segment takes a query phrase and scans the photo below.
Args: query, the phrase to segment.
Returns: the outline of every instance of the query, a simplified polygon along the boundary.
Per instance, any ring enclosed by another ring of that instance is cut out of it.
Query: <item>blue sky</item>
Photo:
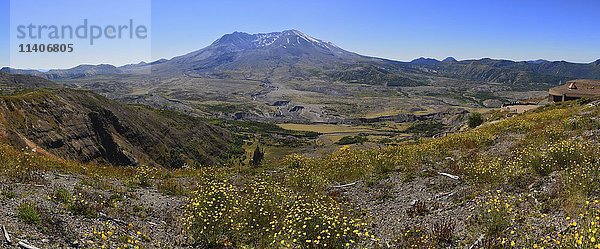
[[[362,54],[405,61],[420,57],[430,57],[441,59],[450,56],[460,59],[485,58],[502,58],[516,60],[547,59],[589,63],[600,58],[600,4],[597,0],[546,1],[522,0],[483,1],[479,0],[399,1],[355,1],[351,0],[329,1],[324,0],[282,1],[269,0],[257,1],[245,1],[223,0],[219,1],[153,0],[151,11],[151,59],[169,58],[205,47],[224,34],[239,31],[251,33],[279,31],[289,29],[297,29],[317,38],[332,42],[345,49]],[[6,13],[1,14],[0,45],[0,65],[9,65],[9,37],[9,0],[0,0],[1,9]],[[117,42],[114,49],[105,49],[102,61],[85,61],[89,63],[108,63],[120,65],[126,62],[136,62],[142,59],[117,48]],[[71,58],[67,61],[56,62],[63,67],[78,64],[77,58]],[[45,13],[51,19],[56,13]]]

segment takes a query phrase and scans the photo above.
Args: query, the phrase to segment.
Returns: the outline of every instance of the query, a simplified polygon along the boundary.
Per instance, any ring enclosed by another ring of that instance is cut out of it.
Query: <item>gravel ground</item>
[[[474,208],[474,203],[461,201],[462,197],[469,191],[460,180],[454,180],[448,177],[436,174],[429,174],[429,176],[418,176],[413,179],[407,179],[398,173],[393,173],[386,178],[374,183],[370,182],[370,186],[362,182],[344,189],[344,194],[352,203],[356,203],[367,216],[374,219],[374,231],[384,243],[389,242],[396,238],[403,229],[418,227],[428,229],[434,224],[446,218],[450,217],[456,228],[455,234],[460,237],[466,236],[465,225],[471,212]]]
[[[181,196],[167,196],[152,188],[128,187],[123,182],[112,179],[97,180],[85,176],[45,173],[40,175],[40,179],[34,183],[25,184],[12,182],[8,179],[0,177],[0,224],[5,226],[12,239],[12,245],[7,244],[2,237],[0,248],[16,248],[16,243],[21,241],[40,248],[99,248],[103,244],[108,248],[114,248],[127,242],[129,235],[133,238],[132,243],[147,248],[184,248],[185,238],[181,236],[181,229],[176,223],[185,199]],[[66,190],[76,198],[71,203],[83,200],[93,207],[91,213],[84,213],[72,208],[72,204],[60,202],[53,197],[60,190]],[[40,221],[29,224],[20,217],[20,206],[25,203],[32,204],[39,215]],[[109,229],[114,234],[103,241],[101,234],[94,236],[94,230],[108,234]]]

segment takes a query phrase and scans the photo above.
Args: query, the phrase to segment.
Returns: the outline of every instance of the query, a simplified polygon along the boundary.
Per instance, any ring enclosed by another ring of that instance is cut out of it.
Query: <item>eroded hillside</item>
[[[90,92],[65,89],[39,89],[1,97],[0,102],[1,129],[5,139],[20,147],[28,146],[63,158],[85,162],[105,163],[124,166],[137,165],[161,165],[167,167],[176,167],[200,165],[214,165],[222,163],[235,155],[241,149],[229,131],[208,124],[200,119],[172,112],[155,110],[140,106],[124,105]]]

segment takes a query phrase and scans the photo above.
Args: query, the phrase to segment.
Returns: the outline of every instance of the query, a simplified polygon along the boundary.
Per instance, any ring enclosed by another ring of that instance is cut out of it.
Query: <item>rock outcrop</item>
[[[220,128],[207,124],[203,120],[172,112],[155,110],[140,106],[126,106],[90,92],[65,89],[42,89],[21,94],[0,97],[0,130],[3,130],[4,138],[15,144],[32,147],[32,143],[50,153],[64,158],[87,162],[106,163],[116,165],[135,165],[142,164],[161,165],[167,167],[180,167],[184,164],[209,165],[219,164],[229,156],[231,156],[233,139],[230,133]]]

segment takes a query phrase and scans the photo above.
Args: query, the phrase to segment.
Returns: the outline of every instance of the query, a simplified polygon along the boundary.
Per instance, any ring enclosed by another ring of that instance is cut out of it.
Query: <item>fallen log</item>
[[[10,236],[4,225],[2,225],[2,229],[4,238],[7,243],[10,244],[12,243]]]

